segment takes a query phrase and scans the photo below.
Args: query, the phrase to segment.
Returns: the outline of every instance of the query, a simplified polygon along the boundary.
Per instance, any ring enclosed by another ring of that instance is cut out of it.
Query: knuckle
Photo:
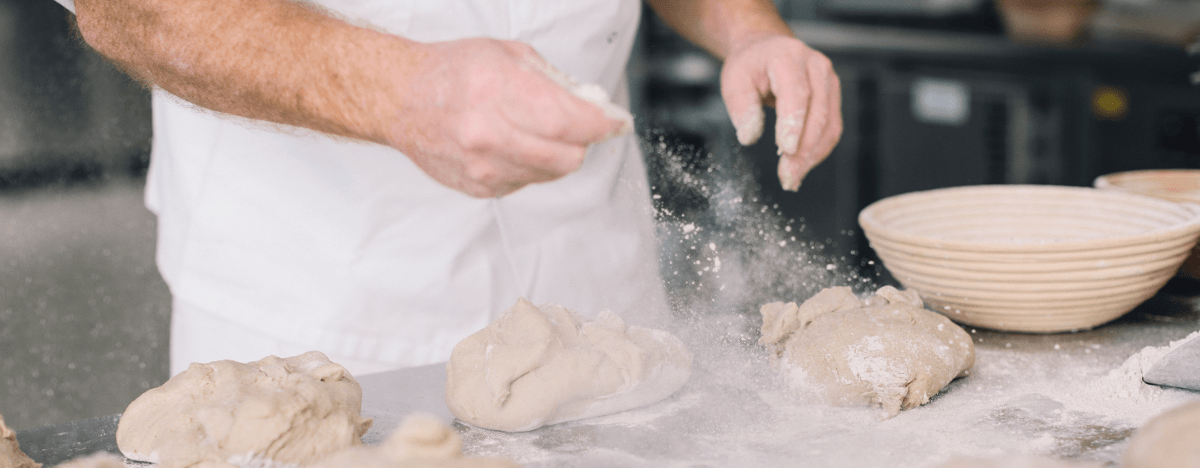
[[[475,160],[467,163],[464,168],[464,174],[468,180],[486,187],[492,187],[500,178],[499,170],[495,165],[487,161],[481,160]]]
[[[811,59],[807,61],[808,67],[808,73],[810,74],[832,78],[832,81],[836,81],[836,73],[834,70],[833,64],[829,58],[821,54],[815,54]]]
[[[798,103],[801,107],[801,110],[807,108],[808,103],[813,95],[813,89],[811,84],[806,86],[797,86],[795,90],[795,94],[799,101]]]
[[[581,168],[585,161],[587,152],[586,148],[580,148],[567,153],[562,159],[562,163],[560,167],[564,170],[560,171],[560,175],[564,175],[568,173],[573,172]]]
[[[546,123],[544,130],[547,137],[556,141],[565,141],[569,139],[573,133],[570,125],[568,125],[568,119],[554,119]]]
[[[462,191],[468,195],[475,198],[490,198],[499,195],[498,192],[482,185],[469,185],[471,186],[464,187]]]
[[[485,153],[495,147],[496,143],[494,133],[490,131],[482,120],[478,118],[465,118],[462,125],[458,126],[453,132],[454,138],[457,144],[468,154]]]
[[[531,161],[531,164],[536,165],[539,169],[539,180],[553,180],[566,175],[578,169],[583,165],[586,149],[579,149],[577,150],[568,150],[548,155],[543,159],[539,161]]]
[[[831,60],[825,55],[814,51],[814,52],[810,61],[815,67],[821,70],[832,70],[833,64]]]

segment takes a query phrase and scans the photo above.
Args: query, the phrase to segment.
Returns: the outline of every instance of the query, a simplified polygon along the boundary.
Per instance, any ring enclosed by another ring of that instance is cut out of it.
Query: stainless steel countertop
[[[716,317],[677,332],[692,344],[696,357],[693,377],[683,389],[663,402],[619,414],[511,434],[474,428],[455,421],[444,405],[444,364],[433,365],[359,377],[364,392],[363,413],[376,421],[363,441],[377,445],[411,412],[426,412],[451,423],[463,438],[468,455],[507,456],[526,466],[775,466],[800,464],[814,466],[931,466],[952,456],[1029,454],[1116,464],[1130,436],[1138,425],[1163,410],[1200,397],[1200,393],[1147,386],[1133,394],[1107,395],[1115,381],[1105,377],[1146,346],[1162,346],[1200,329],[1200,299],[1189,282],[1183,289],[1171,286],[1124,318],[1094,330],[1070,334],[1036,335],[970,330],[976,339],[978,359],[972,375],[954,382],[928,404],[881,422],[878,409],[836,408],[805,402],[786,392],[757,349],[731,331],[742,327],[735,317]],[[46,467],[101,450],[116,453],[115,432],[118,415],[20,431],[17,435],[23,450]]]

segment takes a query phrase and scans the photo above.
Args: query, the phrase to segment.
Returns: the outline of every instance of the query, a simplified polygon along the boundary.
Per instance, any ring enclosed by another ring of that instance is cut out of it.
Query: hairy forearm
[[[243,117],[305,127],[337,135],[380,142],[385,138],[375,121],[390,110],[379,108],[385,80],[393,83],[422,59],[422,50],[417,43],[347,24],[287,0],[77,0],[77,22],[85,41],[141,81],[156,86],[202,107]]]
[[[689,40],[699,45],[720,58],[725,58],[740,44],[766,34],[791,34],[791,30],[781,18],[771,0],[648,0],[651,6],[662,19],[676,31]]]

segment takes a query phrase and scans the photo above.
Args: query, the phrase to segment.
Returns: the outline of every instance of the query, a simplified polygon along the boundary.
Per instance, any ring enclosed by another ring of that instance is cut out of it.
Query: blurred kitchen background
[[[842,82],[845,132],[835,152],[807,178],[798,193],[782,193],[775,178],[776,159],[771,131],[755,146],[739,149],[718,92],[719,63],[673,34],[648,11],[629,71],[637,129],[644,139],[656,203],[665,221],[714,220],[722,215],[710,202],[717,189],[733,187],[795,228],[829,263],[869,276],[880,271],[857,228],[857,212],[872,201],[898,193],[948,186],[993,183],[1089,185],[1097,175],[1132,169],[1200,167],[1200,89],[1192,85],[1200,60],[1187,52],[1200,27],[1200,2],[1186,0],[777,0],[778,7],[804,41],[831,57]],[[69,14],[52,0],[0,0],[0,383],[0,415],[17,430],[118,413],[138,394],[166,381],[169,294],[154,265],[155,220],[140,201],[151,136],[148,92],[88,50],[72,31]],[[701,271],[668,276],[674,287],[697,285]],[[691,258],[672,244],[665,244],[664,258]]]

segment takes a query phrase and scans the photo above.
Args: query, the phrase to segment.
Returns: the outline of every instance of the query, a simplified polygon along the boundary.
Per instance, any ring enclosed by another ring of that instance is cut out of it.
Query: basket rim
[[[1105,174],[1096,177],[1093,181],[1093,186],[1097,188],[1117,188],[1122,186],[1117,182],[1129,180],[1151,180],[1165,176],[1171,178],[1195,178],[1200,179],[1200,169],[1178,168],[1172,169],[1145,169],[1125,171]]]
[[[899,194],[876,201],[861,210],[858,217],[859,224],[869,241],[873,237],[882,238],[897,242],[947,250],[1007,253],[1030,253],[1076,251],[1110,248],[1142,243],[1156,243],[1180,237],[1200,237],[1200,203],[1175,202],[1143,194],[1089,187],[1013,184],[997,185],[974,185],[943,188]],[[1098,201],[1127,202],[1150,206],[1166,212],[1172,212],[1184,217],[1184,221],[1129,235],[1040,243],[1002,243],[949,239],[890,229],[879,217],[890,208],[898,205],[971,195],[1017,196],[1032,197],[1053,204],[1054,194],[1093,198]]]

